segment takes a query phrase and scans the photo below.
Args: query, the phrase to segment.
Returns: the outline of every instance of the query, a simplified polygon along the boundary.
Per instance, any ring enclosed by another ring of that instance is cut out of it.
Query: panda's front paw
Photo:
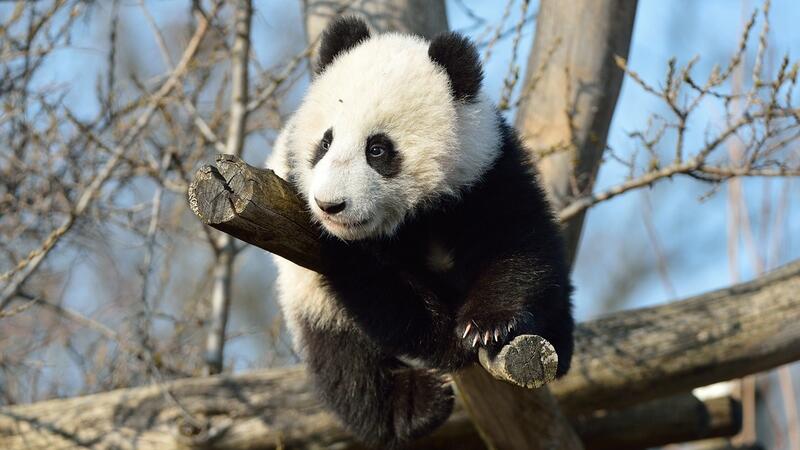
[[[532,321],[532,316],[526,312],[511,313],[507,311],[482,311],[482,312],[462,315],[457,322],[456,331],[457,336],[461,339],[464,346],[471,350],[476,350],[481,346],[493,349],[498,349],[507,343],[514,337],[527,331]]]

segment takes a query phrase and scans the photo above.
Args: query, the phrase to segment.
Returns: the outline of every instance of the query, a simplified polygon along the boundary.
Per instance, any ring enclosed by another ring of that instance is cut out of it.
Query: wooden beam
[[[313,395],[310,379],[302,367],[258,371],[234,376],[219,376],[171,381],[162,385],[125,389],[93,395],[4,408],[0,409],[0,448],[7,450],[39,450],[88,448],[98,450],[139,450],[216,449],[239,450],[292,448],[297,449],[337,448],[341,450],[362,448]],[[736,404],[726,398],[701,402],[688,394],[656,401],[629,409],[570,419],[590,449],[641,449],[647,446],[718,436],[731,436],[737,431],[740,414]],[[411,449],[485,449],[460,400],[451,418],[435,433],[414,443]],[[191,421],[199,421],[203,427],[192,426]]]
[[[653,400],[623,410],[600,410],[573,418],[572,421],[586,448],[592,450],[638,450],[671,444],[718,437],[731,437],[740,431],[742,421],[741,404],[730,397],[701,400],[690,394],[683,394],[661,399]]]
[[[576,330],[576,353],[569,375],[550,385],[563,407],[574,412],[624,405],[685,391],[692,388],[765,370],[800,358],[800,263],[794,263],[753,281],[674,303],[620,313],[579,325]],[[321,265],[313,256],[314,241],[310,232],[303,231],[308,218],[290,215],[298,210],[287,200],[292,198],[283,186],[268,194],[268,188],[254,186],[280,186],[281,180],[268,171],[252,168],[229,156],[222,156],[220,170],[233,181],[227,186],[241,186],[236,189],[224,187],[224,177],[212,177],[213,183],[223,185],[210,192],[208,186],[203,188],[214,201],[198,200],[194,182],[190,194],[192,209],[198,212],[204,204],[210,215],[200,214],[207,223],[268,250],[315,267]],[[537,378],[538,366],[510,369],[505,360],[506,368],[497,370],[486,364],[487,370],[502,379],[514,378],[502,374],[503,370],[516,375],[516,382],[523,385]],[[278,215],[282,225],[274,228],[254,228],[248,218],[260,215]],[[277,196],[281,201],[255,202],[247,199],[250,192]],[[291,236],[291,242],[308,242],[302,247],[281,243],[282,236]],[[264,204],[276,207],[274,211],[258,211]],[[225,209],[229,206],[243,213],[239,215]],[[215,224],[208,216],[222,220]],[[547,367],[545,355],[541,367]],[[209,169],[201,169],[200,174],[208,173]]]
[[[573,413],[601,408],[619,407],[685,391],[693,388],[764,371],[800,359],[800,260],[751,281],[665,305],[622,312],[581,324],[576,329],[576,353],[570,373],[550,386],[563,408]]]

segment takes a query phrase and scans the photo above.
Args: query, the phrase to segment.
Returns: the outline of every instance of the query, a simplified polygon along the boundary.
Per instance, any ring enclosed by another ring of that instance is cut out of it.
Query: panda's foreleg
[[[572,290],[567,271],[559,257],[552,257],[540,248],[524,248],[499,256],[485,266],[471,287],[464,302],[457,315],[456,338],[461,340],[462,348],[475,353],[480,346],[495,351],[517,336],[523,334],[537,334],[548,340],[554,347],[559,358],[557,376],[562,375],[568,371],[573,349],[573,322],[570,296]]]
[[[362,441],[378,448],[394,448],[406,441],[427,434],[446,420],[452,411],[453,401],[453,390],[440,373],[429,370],[409,368],[383,352],[357,328],[318,329],[306,324],[303,331],[308,367],[325,402],[340,418],[347,428]]]
[[[329,290],[336,293],[337,301],[363,332],[387,353],[410,355],[426,359],[436,353],[446,353],[446,349],[439,348],[443,337],[451,337],[453,326],[453,310],[447,303],[452,294],[434,284],[427,278],[406,268],[393,265],[372,254],[354,248],[328,243],[331,252],[325,255],[330,258],[329,269],[324,278],[324,283]]]

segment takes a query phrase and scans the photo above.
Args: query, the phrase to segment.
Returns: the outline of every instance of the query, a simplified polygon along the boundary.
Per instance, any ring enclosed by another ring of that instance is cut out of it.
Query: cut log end
[[[216,167],[210,166],[204,166],[197,170],[188,190],[188,198],[190,207],[195,215],[208,225],[213,225],[229,221],[236,215],[233,204],[232,197],[233,192],[228,185],[226,180]]]
[[[558,362],[558,357],[552,344],[542,337],[537,335],[519,335],[492,357],[484,348],[479,351],[479,360],[482,366],[497,379],[504,380],[522,387],[533,389],[539,388],[555,379]]]

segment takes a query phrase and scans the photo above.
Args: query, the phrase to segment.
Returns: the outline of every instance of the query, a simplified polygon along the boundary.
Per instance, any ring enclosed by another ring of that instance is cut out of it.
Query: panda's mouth
[[[328,215],[323,216],[324,223],[347,229],[355,229],[364,227],[372,221],[372,217],[369,217],[362,220],[354,221],[346,221],[340,220]]]

